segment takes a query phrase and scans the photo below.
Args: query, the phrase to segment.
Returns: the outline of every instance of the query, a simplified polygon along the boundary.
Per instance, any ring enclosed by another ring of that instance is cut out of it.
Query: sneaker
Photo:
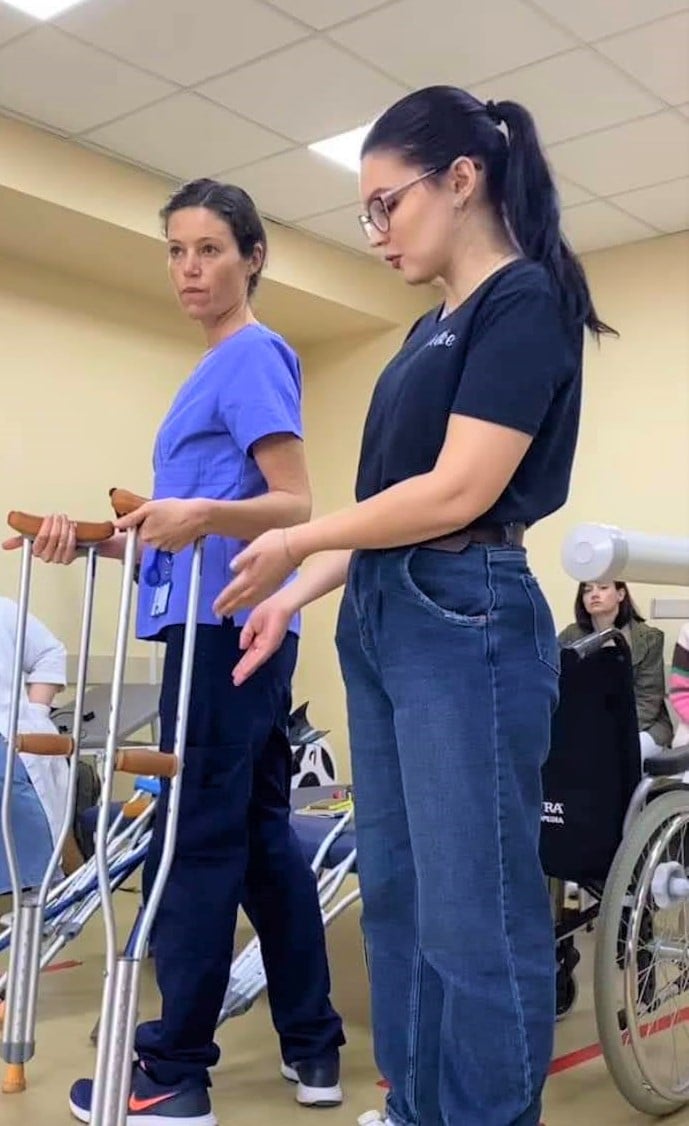
[[[379,1124],[379,1126],[394,1126],[391,1119],[387,1118],[383,1118],[379,1111],[371,1110],[360,1116],[357,1121],[357,1126],[375,1126],[375,1124]]]
[[[212,1112],[206,1086],[194,1086],[166,1087],[155,1082],[139,1065],[134,1065],[131,1090],[127,1111],[126,1126],[218,1126],[216,1118]],[[91,1119],[91,1108],[93,1088],[92,1080],[80,1079],[72,1086],[69,1102],[71,1113],[80,1122],[89,1123]]]
[[[281,1073],[284,1078],[293,1083],[297,1084],[296,1099],[303,1106],[323,1108],[337,1106],[343,1102],[343,1096],[339,1081],[339,1056],[335,1055],[314,1061],[307,1060],[290,1066],[282,1062]]]

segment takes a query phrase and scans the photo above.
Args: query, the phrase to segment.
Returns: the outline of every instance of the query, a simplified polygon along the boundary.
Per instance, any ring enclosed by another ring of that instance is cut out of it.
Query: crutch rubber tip
[[[2,1094],[15,1094],[23,1092],[26,1088],[25,1068],[23,1064],[9,1064],[6,1069],[2,1085]]]

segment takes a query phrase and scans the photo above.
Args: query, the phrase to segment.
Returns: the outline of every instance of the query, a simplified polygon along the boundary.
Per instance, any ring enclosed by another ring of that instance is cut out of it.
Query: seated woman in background
[[[670,702],[679,720],[673,743],[675,747],[689,746],[689,622],[682,626],[674,650],[669,683],[669,694]]]
[[[13,779],[12,818],[22,883],[26,888],[40,884],[62,823],[68,788],[68,767],[65,759],[23,754],[17,760]],[[24,660],[24,681],[19,710],[19,732],[56,733],[56,728],[50,718],[50,708],[55,696],[66,684],[66,651],[64,645],[34,616],[28,615]],[[7,598],[0,598],[0,796],[4,784],[6,760],[6,738],[9,726],[13,663],[17,638],[17,603]],[[64,869],[73,870],[81,860],[75,841],[71,838],[66,845],[63,860]],[[0,835],[0,895],[11,889],[3,841]]]
[[[672,744],[673,729],[665,701],[664,646],[664,635],[661,630],[646,623],[631,599],[626,582],[598,583],[591,582],[579,584],[575,604],[575,622],[566,627],[559,636],[560,645],[567,645],[593,632],[600,632],[614,626],[622,631],[630,646],[642,758]]]

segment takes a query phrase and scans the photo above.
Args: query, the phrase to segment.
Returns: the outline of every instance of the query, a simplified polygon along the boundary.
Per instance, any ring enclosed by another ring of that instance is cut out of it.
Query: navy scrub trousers
[[[288,1064],[332,1056],[344,1042],[340,1020],[329,1001],[330,984],[324,934],[314,879],[290,824],[291,751],[286,734],[291,701],[290,684],[296,661],[298,639],[290,632],[279,651],[244,685],[236,689],[230,677],[239,656],[239,629],[227,620],[218,626],[198,626],[176,855],[155,923],[155,965],[162,1001],[161,1019],[138,1026],[135,1051],[155,1080],[168,1086],[188,1081],[210,1084],[208,1071],[220,1058],[213,1034],[229,977],[238,907],[241,902],[260,938],[273,1020],[279,1035],[283,1059]],[[166,632],[166,653],[161,698],[161,747],[172,749],[185,627],[169,626]],[[144,895],[150,890],[160,856],[169,784],[164,781],[153,836],[144,871]]]

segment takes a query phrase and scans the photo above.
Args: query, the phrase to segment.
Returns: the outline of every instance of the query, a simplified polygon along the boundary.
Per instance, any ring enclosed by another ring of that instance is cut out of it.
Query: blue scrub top
[[[251,453],[254,443],[273,434],[290,434],[302,439],[301,398],[301,374],[298,356],[281,337],[261,324],[250,324],[209,350],[179,391],[157,435],[153,456],[154,498],[204,498],[230,501],[250,499],[265,494],[269,489]],[[185,623],[192,550],[191,546],[172,556],[146,548],[141,561],[137,625],[137,637],[153,641],[162,637],[167,626]],[[212,610],[213,601],[231,579],[230,563],[246,542],[212,535],[205,540],[198,619],[199,624],[220,625]],[[237,626],[246,621],[249,610],[232,616]],[[290,626],[298,631],[297,617]]]

